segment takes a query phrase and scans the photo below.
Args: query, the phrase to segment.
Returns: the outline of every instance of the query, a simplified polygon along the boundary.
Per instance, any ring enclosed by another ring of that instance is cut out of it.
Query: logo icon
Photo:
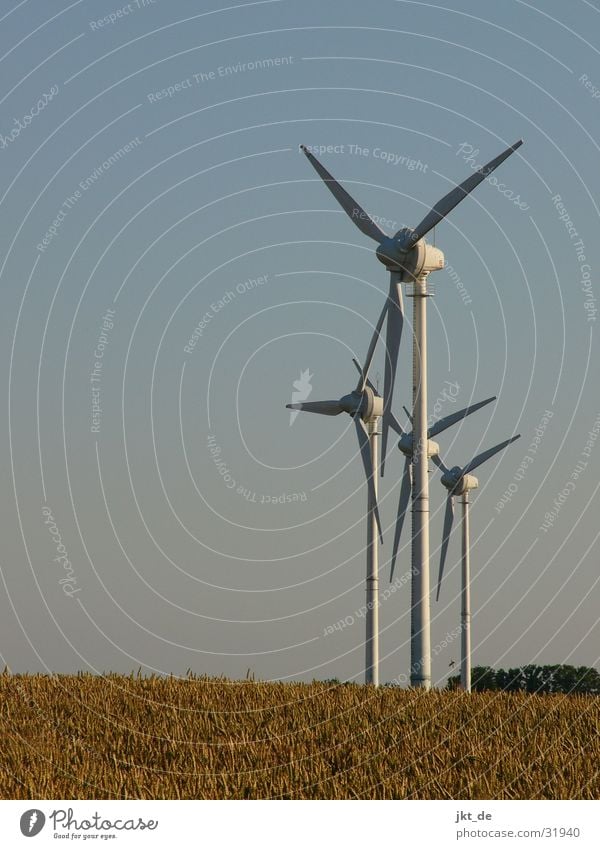
[[[301,371],[299,380],[293,381],[293,387],[295,391],[292,392],[292,397],[291,402],[296,403],[304,401],[308,398],[312,391],[312,386],[310,382],[313,376],[308,369]],[[289,425],[292,426],[298,414],[299,410],[292,410],[290,413],[290,420]]]
[[[41,832],[45,824],[45,815],[40,809],[31,809],[24,812],[20,819],[20,828],[23,835],[29,837],[35,836]]]

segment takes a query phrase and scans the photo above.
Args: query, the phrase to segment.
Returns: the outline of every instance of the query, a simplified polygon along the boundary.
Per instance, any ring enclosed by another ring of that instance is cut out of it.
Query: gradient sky
[[[591,2],[456,2],[268,0],[233,4],[158,0],[127,4],[23,0],[0,4],[0,211],[2,391],[6,413],[1,417],[3,546],[0,558],[0,660],[13,670],[194,672],[266,679],[363,678],[366,488],[350,419],[299,415],[292,424],[286,406],[303,371],[310,370],[311,399],[337,397],[355,386],[353,355],[363,359],[388,283],[373,246],[343,214],[298,149],[299,143],[323,147],[322,162],[388,230],[418,222],[435,201],[470,173],[469,150],[479,166],[520,137],[526,142],[496,173],[504,189],[483,183],[434,233],[450,267],[433,275],[429,307],[431,408],[439,397],[443,414],[496,393],[499,401],[439,438],[445,463],[462,465],[479,451],[519,432],[521,440],[479,470],[480,488],[472,498],[473,662],[507,667],[529,662],[598,665],[598,490],[600,410],[596,335],[600,112],[600,9]],[[440,685],[459,656],[459,534],[453,536],[441,602],[432,601],[433,679]],[[404,584],[381,603],[381,680],[408,674],[410,585]],[[381,590],[386,589],[402,458],[393,445],[380,491],[385,543],[381,555]],[[432,585],[437,573],[445,492],[435,471],[431,486]],[[408,320],[396,385],[396,414],[410,401],[411,350]],[[411,568],[407,521],[397,576]],[[381,349],[371,376],[384,375]]]

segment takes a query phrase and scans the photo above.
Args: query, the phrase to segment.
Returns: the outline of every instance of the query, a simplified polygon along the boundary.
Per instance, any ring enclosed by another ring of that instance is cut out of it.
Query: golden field
[[[16,675],[0,674],[0,796],[5,799],[166,798],[427,799],[535,799],[600,798],[600,698],[591,696],[535,695],[500,693],[423,692],[349,685],[264,683],[192,677],[188,679],[82,674],[75,676]]]

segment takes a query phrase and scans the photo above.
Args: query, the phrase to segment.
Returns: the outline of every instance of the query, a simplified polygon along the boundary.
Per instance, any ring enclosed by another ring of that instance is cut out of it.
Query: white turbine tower
[[[288,409],[315,413],[334,417],[344,411],[353,417],[368,486],[366,602],[365,683],[379,686],[378,613],[378,543],[382,537],[377,498],[377,471],[379,466],[378,425],[384,411],[384,400],[377,392],[368,377],[376,346],[387,311],[387,303],[383,309],[371,340],[363,368],[355,361],[360,374],[357,386],[353,391],[337,400],[302,402],[286,405]]]
[[[305,147],[300,147],[344,210],[362,232],[378,243],[376,256],[390,272],[390,288],[386,308],[388,312],[386,343],[387,348],[382,429],[382,471],[383,475],[388,433],[391,422],[392,397],[399,338],[397,327],[402,315],[401,282],[413,284],[413,428],[415,443],[412,455],[412,567],[411,604],[411,686],[429,689],[431,684],[430,597],[429,570],[429,499],[427,425],[427,327],[426,323],[427,281],[429,273],[444,268],[444,257],[441,251],[425,242],[424,236],[434,227],[483,180],[523,143],[519,140],[490,162],[476,171],[442,198],[429,212],[415,229],[403,228],[389,238],[359,205]]]
[[[438,600],[444,571],[449,539],[454,517],[454,508],[453,499],[460,496],[463,509],[462,527],[461,578],[461,689],[467,692],[471,692],[471,641],[470,562],[469,507],[469,492],[479,486],[478,479],[469,473],[516,440],[521,435],[515,435],[492,448],[480,453],[462,468],[456,466],[451,469],[447,468],[439,456],[433,456],[433,461],[442,472],[441,482],[448,491],[444,521],[443,537],[441,551],[436,600]]]

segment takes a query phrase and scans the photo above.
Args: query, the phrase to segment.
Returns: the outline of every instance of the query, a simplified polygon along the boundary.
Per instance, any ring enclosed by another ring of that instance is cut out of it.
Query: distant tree
[[[575,668],[575,681],[574,692],[590,694],[596,695],[600,693],[600,675],[596,669],[592,667],[582,667]]]
[[[496,680],[496,673],[493,668],[485,666],[477,666],[472,669],[471,677],[472,685],[472,690],[476,691],[493,690],[497,689]],[[454,676],[450,676],[447,680],[446,688],[452,690],[460,689],[460,674]]]
[[[472,690],[476,691],[497,690],[496,673],[492,667],[485,666],[476,666],[472,669],[471,682]]]
[[[460,686],[460,675],[450,676],[447,680],[446,689],[451,690],[458,690]]]
[[[502,669],[498,669],[496,672],[496,683],[498,690],[504,691],[508,690],[509,678],[509,674],[506,670]]]
[[[531,664],[522,667],[521,674],[523,689],[528,693],[539,693],[543,686],[543,676],[542,667]]]
[[[516,692],[521,691],[525,689],[523,674],[522,668],[510,668],[505,674],[504,684],[502,689],[507,691]]]

